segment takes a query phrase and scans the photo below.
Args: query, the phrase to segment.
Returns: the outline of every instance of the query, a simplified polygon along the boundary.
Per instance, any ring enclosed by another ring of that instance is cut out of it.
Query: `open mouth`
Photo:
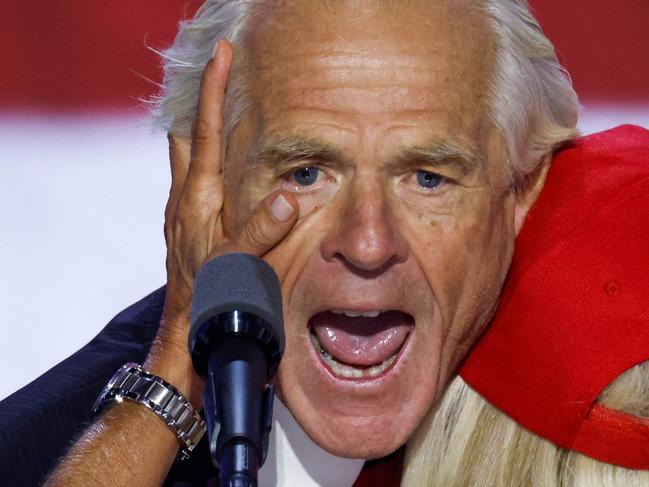
[[[414,318],[409,314],[396,310],[375,310],[365,311],[332,309],[315,315],[309,321],[310,338],[314,347],[333,374],[338,377],[348,379],[359,379],[376,378],[392,366],[407,341],[414,324]]]

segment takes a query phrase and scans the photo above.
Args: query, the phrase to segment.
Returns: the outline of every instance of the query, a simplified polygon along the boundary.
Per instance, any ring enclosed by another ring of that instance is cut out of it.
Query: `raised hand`
[[[165,233],[167,244],[167,294],[161,324],[144,367],[148,371],[165,379],[172,384],[192,402],[195,408],[201,408],[203,383],[193,369],[187,345],[192,289],[195,274],[202,264],[211,257],[228,252],[246,252],[262,256],[276,245],[292,228],[298,217],[298,203],[291,194],[275,191],[260,202],[240,231],[229,239],[224,238],[221,212],[223,207],[222,158],[221,132],[223,103],[233,53],[230,43],[222,41],[217,44],[214,57],[206,64],[201,84],[198,112],[191,140],[169,135],[172,176],[172,185],[166,210]],[[73,487],[91,485],[109,485],[136,487],[162,484],[178,453],[179,444],[176,436],[163,421],[140,404],[124,401],[108,410],[92,423],[71,448],[62,462],[47,480],[47,487]]]
[[[276,245],[291,229],[298,217],[298,203],[289,193],[277,191],[270,194],[260,202],[240,232],[229,239],[225,238],[222,223],[223,191],[222,166],[223,162],[222,137],[224,99],[233,53],[231,45],[226,41],[218,41],[214,56],[206,65],[202,79],[197,112],[191,140],[169,134],[169,143],[172,177],[171,191],[165,213],[165,235],[167,246],[167,290],[162,322],[147,365],[171,382],[180,381],[176,386],[186,393],[195,404],[200,403],[200,381],[192,373],[187,350],[187,337],[194,275],[207,259],[229,252],[246,252],[262,256]]]

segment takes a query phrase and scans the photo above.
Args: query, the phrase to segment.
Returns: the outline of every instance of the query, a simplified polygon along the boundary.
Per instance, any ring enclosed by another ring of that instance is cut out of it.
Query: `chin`
[[[316,307],[300,320],[287,319],[287,330],[298,331],[293,333],[287,332],[286,351],[278,372],[278,391],[284,403],[304,430],[319,446],[333,454],[342,457],[371,459],[388,455],[406,443],[430,407],[437,393],[441,345],[441,327],[418,321],[415,311],[384,303],[366,303],[352,305],[345,303]]]

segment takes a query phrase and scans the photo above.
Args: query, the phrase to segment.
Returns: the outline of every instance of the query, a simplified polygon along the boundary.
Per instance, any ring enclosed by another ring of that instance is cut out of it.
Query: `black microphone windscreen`
[[[280,350],[284,350],[284,336],[281,295],[281,289],[278,277],[272,268],[262,259],[251,254],[241,253],[229,253],[214,258],[205,263],[196,276],[193,290],[190,333],[189,334],[190,341],[202,323],[209,319],[222,313],[236,310],[254,314],[272,326],[280,345]]]

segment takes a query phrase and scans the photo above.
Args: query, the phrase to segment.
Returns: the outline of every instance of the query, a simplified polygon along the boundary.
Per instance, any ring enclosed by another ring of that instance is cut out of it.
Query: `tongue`
[[[376,317],[350,317],[330,312],[319,313],[312,318],[310,323],[322,347],[338,361],[351,365],[365,367],[377,365],[390,357],[398,351],[405,341],[413,323],[412,317],[399,311],[389,311],[380,314]]]

